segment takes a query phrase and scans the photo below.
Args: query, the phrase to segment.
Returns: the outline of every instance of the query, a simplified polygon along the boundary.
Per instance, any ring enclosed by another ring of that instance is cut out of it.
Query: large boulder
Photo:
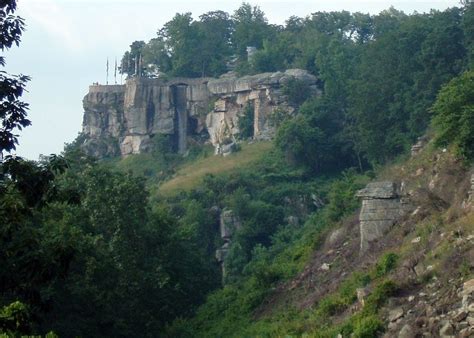
[[[360,225],[360,250],[361,254],[366,252],[369,248],[371,243],[384,236],[399,219],[410,209],[410,205],[401,188],[402,184],[390,181],[384,181],[382,182],[374,182],[370,183],[356,194],[357,197],[362,198],[362,206],[359,217]]]

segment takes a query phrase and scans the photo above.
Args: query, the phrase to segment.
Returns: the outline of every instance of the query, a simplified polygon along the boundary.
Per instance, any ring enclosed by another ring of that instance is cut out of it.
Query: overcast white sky
[[[105,67],[107,56],[113,66],[115,57],[119,60],[130,44],[136,40],[148,40],[155,36],[156,32],[166,22],[172,19],[175,13],[192,12],[195,19],[201,14],[213,10],[223,10],[231,13],[241,5],[242,1],[154,0],[18,0],[18,14],[25,18],[27,25],[27,30],[23,35],[20,47],[6,52],[7,62],[6,70],[11,73],[30,75],[33,79],[28,85],[28,93],[23,97],[30,105],[29,117],[34,124],[20,132],[20,145],[17,150],[18,155],[31,159],[38,159],[39,154],[59,153],[63,148],[65,142],[71,142],[81,129],[82,117],[82,99],[88,90],[88,86],[94,82],[105,83]],[[247,1],[254,5],[258,5],[265,12],[270,23],[281,24],[292,15],[303,17],[317,11],[347,10],[352,12],[377,13],[392,6],[407,13],[428,11],[432,8],[441,10],[458,5],[459,1],[455,0],[435,1],[415,0],[409,1],[362,0],[352,1],[347,0],[293,1],[282,0],[272,1]]]

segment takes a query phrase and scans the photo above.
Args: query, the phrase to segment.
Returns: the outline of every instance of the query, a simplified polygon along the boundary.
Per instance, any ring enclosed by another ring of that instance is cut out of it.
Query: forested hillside
[[[318,78],[321,93],[312,97],[302,83],[290,80],[282,90],[295,110],[294,115],[273,114],[277,132],[273,141],[255,142],[242,132],[237,153],[215,159],[207,146],[195,144],[185,156],[174,153],[168,137],[156,137],[149,153],[99,161],[82,153],[80,136],[59,155],[50,155],[37,163],[6,154],[15,149],[14,127],[27,126],[26,105],[20,101],[27,77],[14,82],[1,73],[0,150],[5,156],[0,163],[0,333],[6,336],[39,335],[66,337],[212,337],[276,336],[357,337],[395,336],[407,325],[412,335],[434,332],[451,325],[451,329],[472,334],[471,294],[466,294],[466,315],[456,322],[458,294],[463,282],[473,279],[473,189],[470,185],[474,149],[474,6],[468,2],[442,12],[405,14],[392,7],[376,15],[344,12],[310,12],[306,18],[290,17],[284,26],[271,25],[259,8],[245,3],[231,15],[221,11],[209,12],[194,20],[190,13],[178,14],[158,31],[154,40],[133,42],[121,61],[121,71],[129,76],[192,77],[221,76],[231,69],[241,75],[297,68],[306,69]],[[359,255],[358,191],[374,180],[403,182],[414,207],[367,253]],[[20,37],[23,25],[12,16],[1,27],[1,49],[10,48]],[[389,312],[406,304],[412,295],[422,300],[393,320]],[[0,6],[2,19],[15,12],[15,0]],[[231,235],[221,236],[223,215],[231,219]],[[410,147],[421,137],[417,153],[410,157]],[[258,48],[251,59],[246,53],[249,45]],[[224,248],[227,255],[218,262],[215,254]],[[242,119],[240,129],[251,128],[251,122]]]
[[[158,30],[157,37],[147,42],[135,41],[123,57],[121,72],[131,75],[136,74],[136,64],[141,66],[139,72],[146,76],[155,76],[157,70],[165,76],[183,76],[187,77],[218,76],[226,72],[230,62],[240,75],[299,68],[307,69],[319,78],[324,89],[323,98],[305,101],[298,119],[285,123],[282,129],[279,145],[300,153],[298,159],[314,167],[322,165],[328,168],[334,165],[334,157],[339,165],[366,168],[370,165],[383,163],[409,148],[410,144],[427,129],[430,119],[430,108],[440,88],[453,77],[469,69],[473,51],[472,13],[468,6],[423,14],[408,15],[393,8],[389,8],[377,15],[343,12],[321,12],[309,14],[306,18],[290,17],[284,26],[270,25],[260,9],[244,3],[233,15],[220,11],[206,13],[195,20],[190,13],[178,14]],[[305,91],[295,83],[287,89],[293,104],[300,105],[306,100]],[[296,141],[313,145],[312,149],[297,150]],[[246,46],[256,47],[257,51],[249,62]],[[293,135],[293,142],[283,139],[286,131]],[[296,135],[291,132],[295,130],[305,131],[305,135]]]

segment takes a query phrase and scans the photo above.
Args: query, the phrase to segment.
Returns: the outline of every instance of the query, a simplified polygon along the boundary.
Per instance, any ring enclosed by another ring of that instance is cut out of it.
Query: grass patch
[[[177,171],[173,178],[163,183],[158,190],[158,194],[165,195],[174,195],[181,191],[186,191],[195,187],[202,182],[203,177],[207,174],[218,174],[235,170],[243,167],[262,158],[267,153],[272,149],[272,142],[257,142],[250,144],[243,143],[240,151],[225,157],[219,156],[213,156],[200,159],[192,163],[186,164]]]

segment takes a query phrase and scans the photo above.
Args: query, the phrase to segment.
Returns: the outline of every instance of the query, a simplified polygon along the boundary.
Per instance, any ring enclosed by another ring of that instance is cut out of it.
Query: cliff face
[[[177,152],[186,152],[188,136],[199,135],[209,139],[216,149],[216,153],[222,153],[224,149],[229,149],[228,145],[233,143],[239,131],[238,122],[248,110],[247,106],[252,107],[254,119],[254,139],[267,139],[272,137],[274,130],[271,121],[271,115],[278,107],[290,115],[295,110],[287,103],[287,99],[282,93],[282,86],[292,78],[304,81],[313,92],[317,93],[315,77],[302,70],[289,70],[285,72],[268,73],[238,78],[232,76],[218,79],[201,78],[197,79],[177,78],[167,81],[160,79],[134,78],[127,81],[125,85],[91,86],[83,101],[84,109],[83,130],[86,140],[83,147],[89,154],[99,157],[134,154],[150,150],[152,137],[157,134],[171,135]]]
[[[357,197],[362,198],[362,206],[359,217],[360,225],[360,253],[363,254],[370,248],[371,242],[375,241],[383,237],[397,221],[401,219],[411,208],[409,202],[404,196],[407,193],[403,191],[403,185],[389,181],[373,182],[368,184],[367,187],[361,190],[357,193]]]

